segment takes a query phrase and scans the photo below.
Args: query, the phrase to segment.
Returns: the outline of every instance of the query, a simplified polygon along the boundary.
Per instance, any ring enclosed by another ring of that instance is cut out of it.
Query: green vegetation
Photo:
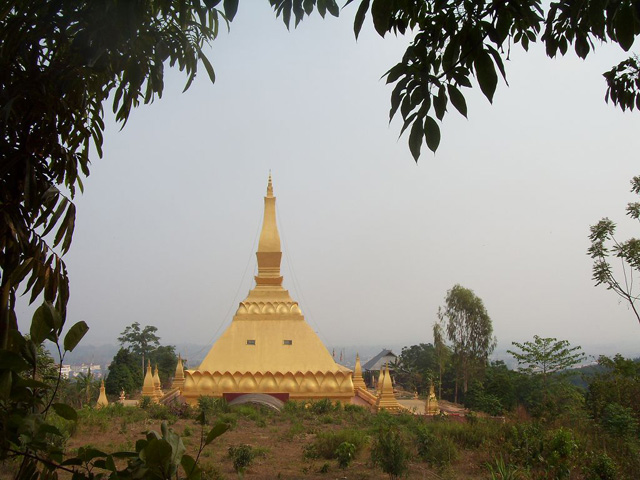
[[[497,342],[493,336],[492,322],[481,299],[475,295],[473,291],[458,285],[456,285],[447,292],[445,299],[445,306],[438,309],[438,318],[449,341],[452,354],[452,360],[455,371],[455,385],[454,398],[457,403],[459,392],[459,384],[462,383],[462,393],[466,394],[470,384],[473,380],[483,373],[489,357]]]
[[[616,224],[608,218],[604,218],[590,228],[590,237],[591,245],[587,252],[593,260],[593,279],[597,285],[603,285],[613,291],[629,305],[639,323],[640,321],[640,313],[636,307],[636,302],[640,295],[634,285],[633,278],[637,276],[640,271],[640,240],[634,238],[624,241],[618,241],[615,236]],[[640,221],[640,202],[632,202],[627,205],[627,215],[634,220]],[[640,177],[636,176],[631,181],[631,192],[640,196]],[[640,110],[640,63],[636,57],[638,64],[637,94],[638,106]],[[611,258],[617,259],[614,265],[620,264],[619,271],[612,265]]]
[[[139,392],[142,386],[147,360],[155,367],[157,365],[161,382],[164,386],[171,377],[173,377],[177,363],[177,358],[174,346],[160,346],[160,338],[155,333],[158,329],[154,326],[145,326],[142,330],[139,323],[135,322],[124,330],[118,338],[121,346],[109,366],[109,370],[105,385],[106,394],[117,397],[123,389],[129,395]]]

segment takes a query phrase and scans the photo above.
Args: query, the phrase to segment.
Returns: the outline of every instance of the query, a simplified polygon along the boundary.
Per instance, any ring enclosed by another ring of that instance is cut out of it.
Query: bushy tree
[[[422,393],[428,390],[429,385],[436,377],[438,367],[433,344],[420,344],[408,347],[404,347],[394,366],[395,381],[408,389]]]
[[[549,390],[549,385],[551,377],[580,363],[584,358],[580,346],[571,347],[567,340],[561,340],[559,341],[555,338],[544,338],[534,335],[534,342],[527,341],[523,343],[513,342],[511,344],[520,349],[520,351],[507,350],[517,361],[521,371],[529,375],[536,376],[540,376],[542,380],[543,396],[543,401],[546,402]]]
[[[466,394],[471,380],[481,374],[487,364],[489,356],[495,347],[496,341],[493,335],[492,322],[481,299],[475,295],[473,291],[456,284],[447,294],[445,298],[445,306],[438,309],[438,316],[446,330],[453,354],[453,360],[456,370],[455,401],[457,402],[458,396],[459,382],[462,382],[462,390]]]
[[[119,343],[133,354],[144,358],[148,357],[149,353],[158,348],[160,344],[159,342],[160,338],[156,335],[157,327],[153,326],[146,326],[141,329],[139,322],[135,322],[131,325],[126,327],[125,329],[118,338]]]
[[[105,389],[108,394],[113,395],[119,394],[123,390],[129,394],[140,390],[142,386],[147,362],[150,361],[153,366],[158,366],[160,380],[164,384],[173,377],[177,363],[177,358],[174,345],[160,346],[160,337],[156,335],[157,329],[154,325],[141,328],[139,323],[135,322],[124,330],[118,338],[120,342],[121,347],[110,364],[108,377],[105,382]]]
[[[177,356],[175,352],[175,346],[171,345],[164,346],[160,346],[153,351],[149,356],[150,359],[153,365],[157,365],[158,367],[160,379],[163,385],[165,385],[169,379],[173,378],[177,362]]]
[[[640,422],[640,405],[637,400],[640,396],[640,362],[626,358],[618,354],[613,357],[599,356],[598,363],[601,369],[588,379],[587,404],[590,414],[597,420],[603,418],[607,405],[616,404],[631,410],[635,419]]]
[[[123,389],[128,395],[137,391],[141,388],[143,381],[143,369],[141,357],[134,354],[125,348],[120,348],[110,363],[107,377],[105,381],[105,390],[108,395],[119,395]]]

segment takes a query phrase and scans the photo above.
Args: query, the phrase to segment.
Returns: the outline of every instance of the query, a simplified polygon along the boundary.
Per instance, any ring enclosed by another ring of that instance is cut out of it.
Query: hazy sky
[[[182,95],[183,75],[167,70],[166,92],[161,100],[135,110],[123,131],[108,117],[103,160],[94,159],[85,194],[77,198],[78,212],[73,246],[66,258],[71,280],[70,321],[85,320],[91,327],[85,343],[115,343],[119,332],[134,321],[158,326],[163,343],[210,343],[230,321],[239,303],[253,286],[256,248],[268,172],[272,169],[283,249],[284,281],[310,323],[328,345],[420,343],[432,341],[431,328],[448,289],[458,282],[484,299],[500,345],[530,339],[534,334],[569,339],[573,344],[637,345],[640,327],[630,311],[612,292],[592,286],[591,261],[587,255],[589,226],[606,215],[619,222],[619,235],[624,239],[637,234],[637,225],[624,216],[631,177],[639,173],[640,114],[623,112],[604,102],[605,86],[601,74],[626,56],[618,49],[605,46],[585,62],[572,55],[556,60],[547,59],[539,46],[527,54],[515,48],[507,65],[509,87],[501,83],[491,106],[477,89],[468,93],[469,120],[451,110],[445,120],[441,145],[435,156],[426,149],[417,166],[410,155],[406,136],[398,140],[399,122],[388,124],[390,88],[379,78],[400,59],[410,38],[379,38],[368,21],[357,43],[351,30],[356,4],[346,8],[339,19],[314,16],[289,33],[266,2],[242,2],[229,34],[223,32],[209,50],[218,78],[211,86],[204,68],[190,90]],[[23,324],[29,310],[23,307],[21,313]]]

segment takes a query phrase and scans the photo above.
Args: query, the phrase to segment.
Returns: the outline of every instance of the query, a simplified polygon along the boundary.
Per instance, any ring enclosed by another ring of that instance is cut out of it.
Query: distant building
[[[387,364],[391,365],[396,362],[397,356],[392,351],[387,349],[383,349],[382,351],[367,362],[362,366],[362,369],[368,371],[380,371]]]
[[[63,364],[60,370],[60,371],[62,378],[69,379],[70,377],[71,369],[71,365],[67,365]]]
[[[69,365],[69,376],[66,378],[73,378],[77,377],[80,373],[87,374],[90,370],[94,377],[95,378],[103,378],[103,373],[100,364],[86,364],[84,363],[80,365]]]

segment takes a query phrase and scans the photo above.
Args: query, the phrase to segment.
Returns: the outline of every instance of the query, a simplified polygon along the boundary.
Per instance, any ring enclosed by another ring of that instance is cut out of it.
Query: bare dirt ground
[[[313,418],[292,422],[278,414],[273,414],[260,422],[244,417],[238,418],[234,427],[205,448],[200,458],[200,464],[209,479],[233,479],[238,477],[228,454],[229,446],[247,444],[262,453],[245,472],[245,479],[300,479],[381,480],[390,478],[374,465],[370,459],[370,447],[366,446],[356,457],[347,469],[340,469],[336,460],[314,459],[305,458],[305,449],[315,440],[317,432],[334,429],[353,428],[353,425],[326,424],[326,419]],[[126,425],[122,424],[80,426],[68,443],[69,454],[81,446],[89,445],[106,451],[134,450],[135,441],[143,436],[143,432],[150,429],[160,431],[160,421],[146,420]],[[407,480],[450,479],[473,480],[487,478],[487,471],[483,466],[483,460],[475,457],[474,453],[464,452],[455,464],[443,471],[431,468],[417,458],[411,462]],[[190,455],[196,455],[200,440],[200,426],[191,420],[178,420],[170,427],[181,435]]]

